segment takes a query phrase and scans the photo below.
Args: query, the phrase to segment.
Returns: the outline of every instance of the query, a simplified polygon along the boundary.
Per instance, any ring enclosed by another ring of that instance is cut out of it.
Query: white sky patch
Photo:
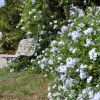
[[[0,7],[4,5],[5,0],[0,0]]]

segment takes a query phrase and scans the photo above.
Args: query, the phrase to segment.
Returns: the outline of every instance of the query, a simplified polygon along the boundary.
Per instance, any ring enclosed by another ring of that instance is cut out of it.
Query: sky
[[[0,7],[4,5],[4,0],[0,0]]]

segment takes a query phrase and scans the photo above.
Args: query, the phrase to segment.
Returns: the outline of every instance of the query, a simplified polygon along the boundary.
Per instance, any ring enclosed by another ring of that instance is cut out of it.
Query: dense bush
[[[73,4],[79,7],[84,9],[89,6],[93,4],[91,3],[94,1],[90,1],[86,0],[86,3],[85,0],[77,0],[73,1],[67,0],[46,0],[48,1],[42,0],[44,1],[38,0],[33,0],[35,1],[30,0],[26,0],[24,1],[23,2],[23,9],[24,7],[22,14],[20,22],[17,26],[18,27],[24,32],[26,33],[26,37],[33,37],[31,36],[36,37],[34,36],[38,37],[39,41],[40,48],[39,52],[40,52],[45,49],[49,45],[51,41],[55,39],[57,33],[60,29],[61,25],[65,23],[68,23],[70,8],[70,5]]]
[[[22,0],[17,0],[17,3],[16,0],[5,0],[5,5],[4,6],[0,8],[0,14],[1,12],[0,19],[0,25],[3,27],[0,27],[0,30],[4,32],[2,33],[6,33],[7,31],[7,33],[11,31],[15,30],[16,25],[18,24],[21,16],[20,15],[22,11],[23,7],[22,9]]]
[[[26,60],[22,59],[18,60],[13,63],[12,62],[11,68],[15,70],[16,71],[18,71],[24,68],[31,66],[33,71],[38,73],[42,72],[45,76],[46,77],[53,77],[55,78],[54,82],[49,84],[48,89],[48,99],[51,100],[99,100],[100,98],[100,45],[100,28],[99,30],[100,23],[100,19],[99,21],[100,15],[100,7],[94,7],[96,6],[88,7],[86,3],[84,7],[84,0],[78,2],[78,4],[82,1],[84,8],[79,6],[80,8],[73,6],[72,2],[69,3],[69,0],[57,0],[60,1],[54,0],[50,1],[50,0],[46,1],[36,0],[38,1],[25,0],[23,3],[24,9],[22,13],[20,22],[16,27],[21,29],[25,34],[28,38],[33,36],[37,36],[38,38],[40,49],[40,55],[37,56],[35,60],[31,60],[31,65],[29,60],[27,58]],[[67,16],[66,11],[66,9],[65,4],[69,8],[70,6],[70,8],[67,13],[70,14]],[[63,10],[64,17],[63,17],[59,15]],[[51,9],[50,7],[54,6],[53,5],[55,6]],[[56,2],[54,4],[51,2]],[[90,1],[86,0],[86,2]],[[53,12],[52,10],[54,8]],[[69,18],[63,18],[67,17]],[[91,5],[90,3],[89,6]]]
[[[100,64],[99,66],[100,60],[100,46],[99,48],[100,42],[100,31],[99,27],[100,23],[99,18],[100,7],[88,7],[84,14],[83,10],[72,6],[70,12],[70,19],[67,21],[71,23],[67,25],[69,26],[64,25],[61,27],[61,31],[58,32],[57,40],[53,40],[51,43],[51,46],[43,51],[42,50],[42,54],[37,57],[37,61],[41,69],[43,73],[44,71],[45,76],[50,76],[48,75],[55,77],[55,79],[53,83],[48,87],[49,92],[48,95],[49,100],[73,100],[71,99],[78,100],[99,100],[100,98],[100,83],[99,85],[100,79]]]
[[[21,16],[20,15],[23,9],[22,6],[22,0],[16,0],[18,1],[14,0],[5,0],[4,12],[6,16],[7,22],[9,26],[9,31],[11,31],[15,30],[16,26],[19,22]]]
[[[15,60],[9,65],[11,73],[12,71],[16,71],[14,72],[18,71],[17,72],[23,70],[23,69],[27,69],[27,68],[31,67],[31,65],[30,58],[25,56],[20,56],[19,58]]]
[[[15,51],[17,49],[19,42],[23,37],[24,39],[24,37],[23,33],[16,29],[16,30],[10,33],[7,33],[3,34],[2,41],[2,48],[5,50],[14,50]]]
[[[4,14],[4,9],[2,8],[0,8],[0,15],[1,13],[0,18],[0,31],[4,32],[6,28],[7,30],[8,28],[6,16],[5,12]]]
[[[20,15],[23,9],[22,4],[22,0],[16,0],[18,1],[14,0],[5,0],[5,4],[4,6],[0,8],[0,14],[1,12],[0,19],[0,31],[4,32],[3,33],[2,46],[4,50],[13,49],[14,51],[17,47],[19,40],[23,38],[23,35],[21,31],[20,33],[20,29],[16,29],[16,25],[18,24],[21,17],[21,15]]]
[[[55,39],[57,32],[58,31],[60,26],[55,25],[61,21],[57,21],[57,14],[55,13],[52,14],[48,6],[48,2],[44,1],[42,1],[38,0],[33,2],[30,0],[26,0],[24,3],[24,8],[20,22],[17,27],[20,27],[22,31],[26,33],[26,37],[32,37],[30,36],[37,37],[38,37],[38,41],[40,48],[39,52],[45,48],[48,47],[49,43],[50,45],[51,40]]]
[[[100,65],[99,67],[100,59],[100,51],[99,42],[100,36],[99,31],[100,33],[99,26],[100,22],[99,20],[99,16],[100,8],[98,7],[88,7],[83,12],[83,10],[76,7],[72,6],[69,11],[70,15],[70,19],[68,20],[68,24],[67,26],[66,21],[57,18],[58,13],[54,11],[54,12],[49,11],[52,9],[48,9],[48,2],[46,2],[43,7],[42,2],[38,1],[36,1],[32,3],[31,1],[25,3],[25,11],[23,12],[21,20],[19,25],[24,32],[26,32],[26,36],[38,36],[39,40],[39,44],[42,49],[41,53],[37,58],[35,61],[32,61],[33,65],[33,71],[39,71],[45,74],[46,77],[51,76],[55,77],[55,79],[53,83],[49,84],[48,91],[49,91],[48,96],[49,100],[73,100],[71,99],[80,100],[84,100],[88,99],[95,100],[99,100],[100,98],[99,93],[100,95],[100,88],[99,84],[100,78]],[[51,41],[51,46],[49,47],[48,46]],[[27,6],[29,2],[30,6]],[[49,10],[46,13],[45,10]],[[46,47],[48,47],[44,50],[42,50]],[[48,16],[48,12],[50,13]],[[61,7],[63,4],[62,2]]]

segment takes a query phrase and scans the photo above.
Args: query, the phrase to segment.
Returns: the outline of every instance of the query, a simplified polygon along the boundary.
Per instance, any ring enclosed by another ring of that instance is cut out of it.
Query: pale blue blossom
[[[78,26],[81,28],[83,28],[85,25],[82,21]]]
[[[82,80],[86,78],[87,78],[88,75],[86,71],[85,70],[87,67],[87,65],[81,64],[80,67],[80,75],[79,75],[81,79]]]
[[[90,60],[96,60],[96,59],[98,55],[97,51],[96,53],[96,48],[93,48],[93,49],[89,51],[89,54]]]
[[[87,28],[84,32],[85,35],[88,35],[92,33],[93,32],[93,28]]]
[[[63,46],[65,43],[62,41],[58,42],[59,47],[60,46]]]
[[[60,80],[63,81],[65,80],[66,76],[65,74],[61,74],[60,76]]]
[[[75,12],[71,10],[70,13],[71,16],[76,14],[75,13]]]
[[[58,72],[61,73],[66,73],[67,69],[67,66],[65,65],[61,65],[63,66],[59,66],[57,69]]]
[[[57,43],[56,39],[55,41],[54,39],[51,43],[51,45],[52,47],[56,45]]]
[[[81,94],[79,94],[77,99],[75,100],[86,100],[83,98],[88,98],[88,100],[95,100],[91,98],[93,98],[93,93],[94,91],[90,88],[92,87],[87,87],[83,89]]]
[[[100,100],[100,91],[98,91],[98,92],[94,94],[93,99],[90,100]]]
[[[87,68],[87,65],[81,64],[80,67],[80,69],[84,69]]]
[[[86,46],[87,47],[91,45],[95,45],[94,44],[91,40],[87,38],[86,41],[85,47]]]
[[[45,68],[45,64],[43,63],[41,63],[40,66],[41,69],[44,69]]]
[[[72,31],[74,32],[70,32],[69,35],[70,36],[72,37],[72,40],[76,41],[81,37],[81,33],[80,33],[76,31]]]
[[[79,75],[82,80],[86,78],[87,78],[87,73],[82,69],[80,69],[80,75]]]
[[[68,78],[67,80],[66,78],[65,85],[66,87],[71,86],[72,86],[73,82],[73,79],[72,78]]]
[[[52,98],[52,93],[50,92],[49,91],[48,96],[49,100],[54,100],[50,98]]]
[[[59,48],[53,47],[52,48],[50,52],[55,53],[57,53],[58,49]]]
[[[90,75],[87,79],[87,83],[90,83],[93,77],[91,76]]]
[[[50,59],[48,62],[48,64],[53,65],[53,60]]]
[[[46,62],[47,60],[44,56],[43,59],[42,58],[41,62]]]
[[[53,93],[52,96],[54,97],[59,96],[59,93],[57,92],[55,93]]]
[[[61,27],[61,33],[63,33],[67,31],[68,27],[64,25],[64,26]]]
[[[70,52],[74,54],[77,50],[77,48],[70,47],[69,50]]]
[[[83,17],[84,15],[84,14],[83,10],[79,10],[79,17]]]
[[[77,58],[73,58],[69,57],[68,59],[67,57],[66,64],[67,68],[74,68],[74,67],[76,63],[77,62],[80,60]]]

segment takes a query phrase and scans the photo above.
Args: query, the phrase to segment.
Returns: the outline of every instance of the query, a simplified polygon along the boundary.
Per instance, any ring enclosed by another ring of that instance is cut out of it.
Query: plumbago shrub
[[[50,45],[51,40],[53,40],[56,36],[58,29],[59,31],[60,24],[60,20],[57,20],[57,15],[56,13],[52,14],[49,9],[48,4],[48,2],[47,1],[37,0],[25,0],[23,3],[23,11],[21,15],[21,19],[19,24],[15,27],[20,28],[25,34],[27,39],[28,36],[28,38],[33,37],[38,37],[38,44],[40,48],[39,52],[45,48],[48,47],[49,43]]]
[[[52,41],[50,47],[41,52],[43,53],[37,57],[37,60],[40,67],[39,67],[44,74],[45,72],[45,76],[50,76],[48,75],[55,77],[55,78],[54,82],[49,84],[48,89],[48,99],[51,100],[96,100],[100,100],[100,26],[100,7],[88,7],[85,12],[85,14],[83,10],[76,7],[72,6],[70,12],[70,16],[69,23],[71,23],[66,26],[67,25],[62,25],[61,30],[56,34],[58,34],[57,39]]]

